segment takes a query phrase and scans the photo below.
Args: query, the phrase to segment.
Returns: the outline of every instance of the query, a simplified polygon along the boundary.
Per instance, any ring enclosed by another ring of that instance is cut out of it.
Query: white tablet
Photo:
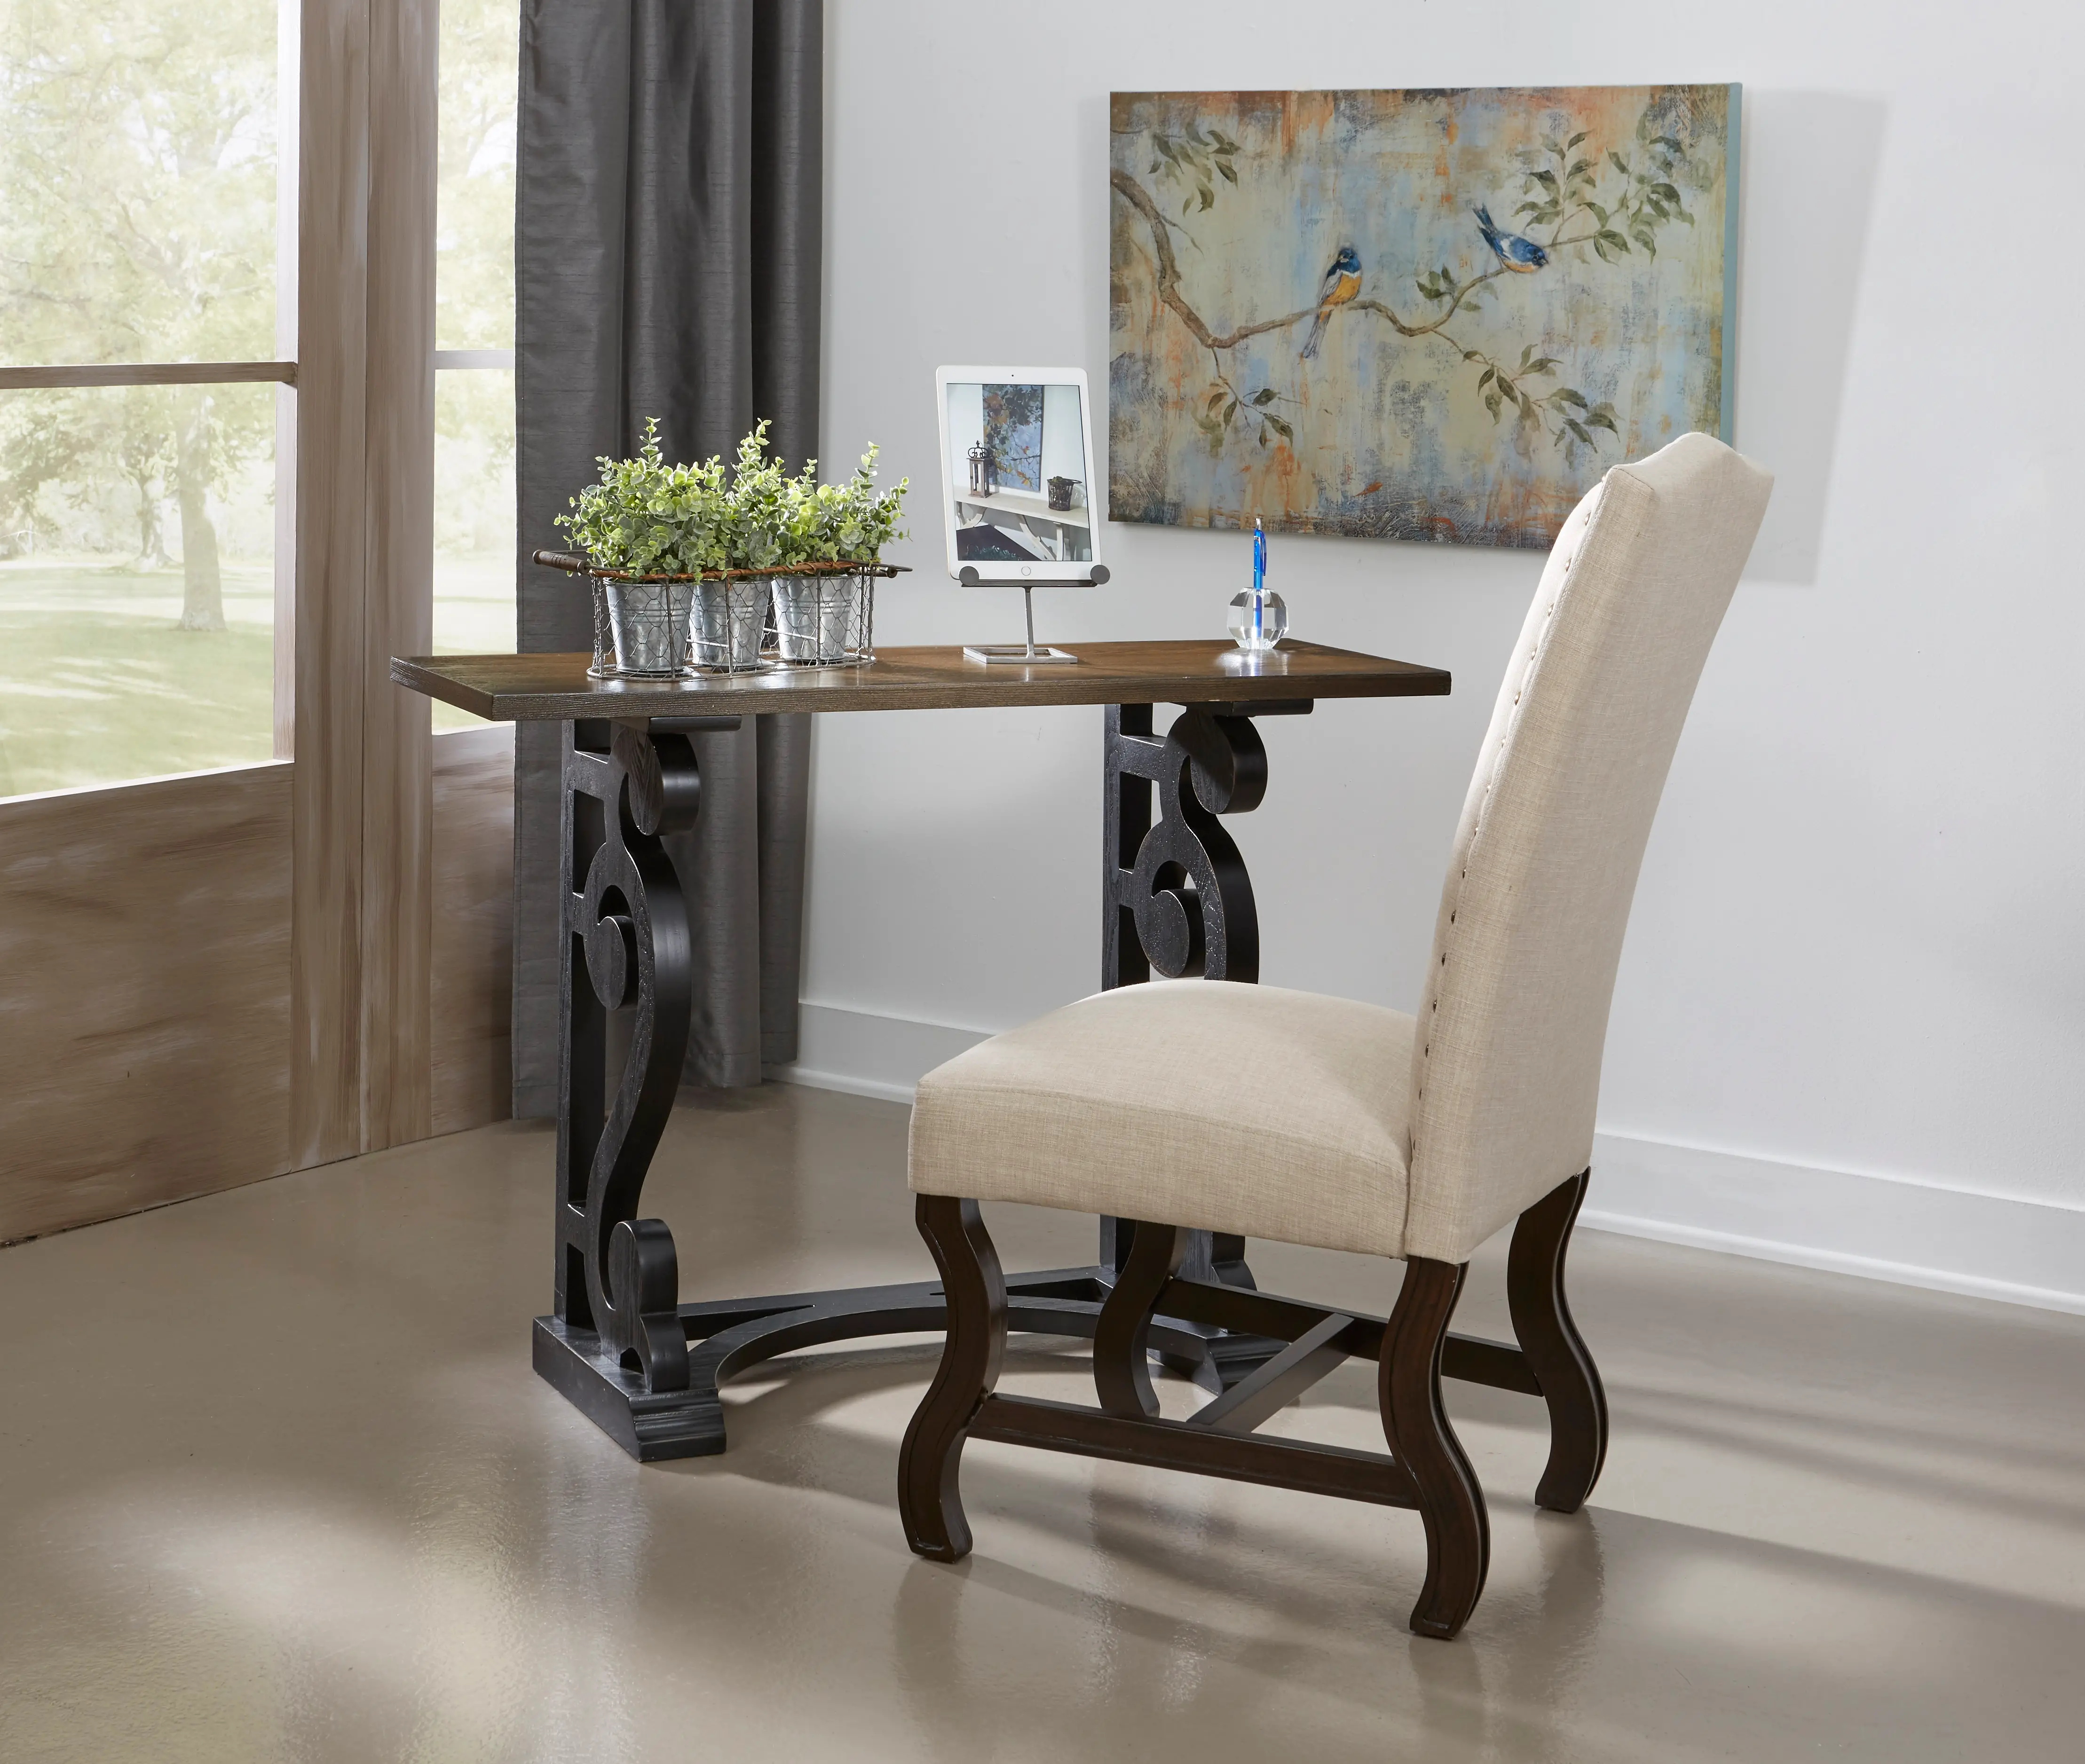
[[[1082,369],[995,367],[941,367],[936,377],[942,464],[942,501],[949,575],[967,585],[1089,585],[1107,579],[1106,570],[1097,569],[1099,524],[1086,375]]]

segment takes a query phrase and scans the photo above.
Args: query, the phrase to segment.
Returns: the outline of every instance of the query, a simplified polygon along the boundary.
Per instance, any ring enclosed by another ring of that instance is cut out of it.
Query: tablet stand
[[[963,652],[966,659],[976,663],[1027,665],[1076,664],[1078,657],[1071,652],[1045,645],[1038,648],[1035,642],[1032,600],[1033,581],[983,579],[974,566],[965,566],[958,577],[963,587],[1017,586],[1023,589],[1026,637],[1026,645],[966,645]],[[1077,587],[1102,585],[1110,579],[1106,566],[1095,564],[1086,579],[1065,583],[1050,583],[1043,585]]]

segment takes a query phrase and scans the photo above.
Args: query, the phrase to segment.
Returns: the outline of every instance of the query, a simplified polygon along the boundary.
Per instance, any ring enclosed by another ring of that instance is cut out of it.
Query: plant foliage
[[[719,456],[697,464],[669,464],[662,458],[656,417],[648,421],[637,456],[625,460],[599,458],[600,479],[573,498],[557,523],[597,568],[656,575],[688,575],[724,570],[786,570],[821,562],[880,562],[882,546],[904,535],[899,523],[909,479],[881,494],[875,486],[877,449],[873,444],[851,477],[841,485],[819,483],[814,460],[793,477],[768,450],[766,420],[741,439],[728,469]]]

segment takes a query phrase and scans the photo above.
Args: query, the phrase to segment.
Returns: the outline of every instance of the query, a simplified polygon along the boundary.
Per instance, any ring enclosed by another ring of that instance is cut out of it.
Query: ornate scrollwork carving
[[[1259,954],[1256,905],[1239,850],[1217,817],[1257,808],[1267,785],[1265,746],[1250,719],[1189,706],[1162,738],[1152,735],[1150,706],[1110,707],[1106,740],[1111,860],[1106,876],[1105,985],[1142,981],[1153,971],[1169,978],[1194,973],[1209,979],[1257,980]]]
[[[1192,973],[1212,980],[1257,982],[1260,960],[1256,905],[1242,855],[1217,816],[1249,812],[1260,805],[1268,782],[1266,748],[1251,717],[1218,706],[1187,706],[1164,736],[1154,736],[1152,706],[1109,706],[1104,744],[1106,814],[1103,872],[1103,988]],[[1247,1287],[1254,1285],[1242,1238],[1191,1232],[1186,1253],[1193,1276]],[[1212,1342],[1209,1356],[1231,1378],[1261,1363],[1277,1344],[1239,1335]],[[1118,1220],[1102,1221],[1101,1261],[1119,1270],[1127,1253],[1131,1235]],[[1261,715],[1310,711],[1307,700],[1255,706]]]
[[[661,836],[691,829],[699,815],[701,774],[687,735],[621,723],[610,726],[605,751],[574,742],[565,753],[563,999],[565,1106],[560,1110],[558,1315],[570,1325],[596,1332],[603,1351],[657,1392],[688,1388],[686,1341],[678,1321],[677,1260],[670,1232],[662,1221],[634,1218],[645,1174],[670,1113],[686,1056],[690,1023],[692,950],[687,904]],[[631,1012],[626,1054],[612,1102],[607,1097],[609,1012]]]

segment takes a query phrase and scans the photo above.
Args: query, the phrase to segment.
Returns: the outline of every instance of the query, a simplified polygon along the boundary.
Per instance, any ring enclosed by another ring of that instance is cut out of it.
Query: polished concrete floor
[[[1424,1557],[1415,1515],[994,1446],[970,1448],[965,1480],[977,1552],[956,1569],[911,1558],[894,1512],[896,1444],[932,1364],[922,1341],[823,1353],[729,1392],[728,1456],[640,1469],[531,1374],[528,1322],[546,1303],[551,1137],[510,1126],[450,1138],[0,1251],[0,1759],[117,1760],[2074,1760],[2085,1757],[2085,1321],[1587,1233],[1573,1255],[1578,1312],[1607,1374],[1615,1428],[1605,1477],[1585,1514],[1540,1516],[1527,1503],[1545,1448],[1535,1401],[1453,1384],[1449,1403],[1493,1502],[1494,1559],[1484,1601],[1455,1644],[1406,1633]],[[691,1296],[926,1275],[902,1185],[902,1108],[779,1087],[681,1110],[647,1198],[675,1227]],[[1386,1310],[1395,1267],[1257,1245],[1263,1283]],[[1379,1448],[1368,1369],[1349,1363],[1269,1428]],[[1009,1267],[1090,1258],[1089,1221],[1003,1208],[992,1219]],[[1082,1397],[1077,1359],[1047,1344],[1012,1353],[1001,1389]],[[1485,1256],[1459,1321],[1503,1334],[1502,1255]],[[1196,1400],[1169,1380],[1169,1413]]]

